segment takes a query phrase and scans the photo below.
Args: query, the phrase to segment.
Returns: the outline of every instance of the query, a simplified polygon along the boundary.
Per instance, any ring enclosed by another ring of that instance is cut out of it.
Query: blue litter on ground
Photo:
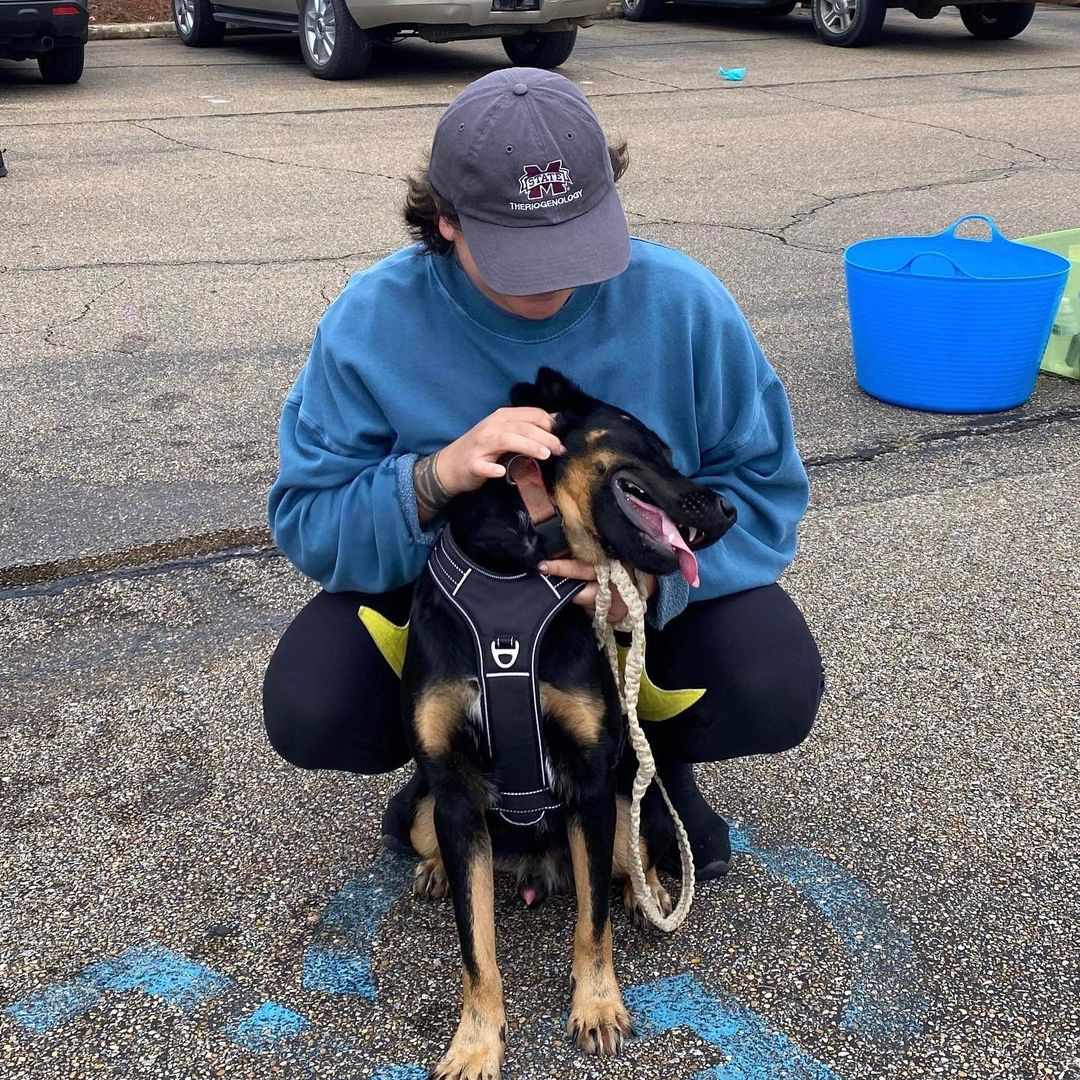
[[[726,69],[721,66],[717,68],[717,75],[728,81],[736,82],[741,81],[746,77],[747,69],[742,67],[738,68]]]

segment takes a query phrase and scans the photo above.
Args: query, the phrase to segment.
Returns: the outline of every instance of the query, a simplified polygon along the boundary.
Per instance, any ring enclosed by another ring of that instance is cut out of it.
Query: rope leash
[[[633,784],[630,811],[628,866],[635,898],[651,923],[665,932],[674,932],[685,921],[693,901],[695,882],[693,859],[688,835],[657,773],[657,767],[637,714],[637,706],[641,680],[644,669],[646,593],[644,584],[631,577],[620,561],[613,560],[608,563],[596,565],[597,583],[594,624],[599,646],[606,654],[614,675],[628,723],[630,740],[638,760],[638,767]],[[646,880],[640,844],[641,801],[653,781],[657,785],[673,821],[681,859],[681,889],[678,903],[670,915],[664,917]],[[615,627],[606,620],[610,610],[612,583],[616,587],[628,610],[628,617]],[[624,672],[620,674],[615,629],[631,632],[631,641]]]

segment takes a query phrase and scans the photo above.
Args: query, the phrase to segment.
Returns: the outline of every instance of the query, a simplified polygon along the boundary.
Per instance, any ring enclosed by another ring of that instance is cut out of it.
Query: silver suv
[[[329,80],[361,76],[369,65],[375,44],[388,44],[412,35],[434,42],[500,37],[509,60],[515,65],[555,69],[571,55],[579,27],[606,9],[609,0],[230,0],[227,4],[206,0],[170,0],[178,36],[185,45],[196,47],[221,44],[227,24],[298,32],[304,60],[313,75]]]

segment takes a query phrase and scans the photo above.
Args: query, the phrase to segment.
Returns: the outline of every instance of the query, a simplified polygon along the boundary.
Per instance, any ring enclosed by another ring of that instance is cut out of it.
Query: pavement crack
[[[239,151],[192,142],[168,135],[154,127],[146,120],[131,120],[126,122],[139,129],[153,134],[171,143],[189,149],[221,154],[243,160],[277,165],[282,167],[330,173],[340,173],[390,181],[396,183],[406,183],[405,178],[370,171],[354,169],[342,166],[310,164],[283,160],[261,155],[244,153]]]
[[[927,128],[954,134],[973,141],[996,146],[1003,146],[1015,151],[1029,155],[1043,164],[1051,164],[1051,159],[1039,152],[1023,147],[1004,139],[976,135],[959,128],[903,117],[886,115],[833,102],[824,102],[790,93],[783,93],[775,87],[754,87],[767,95],[818,106],[829,109],[834,109],[886,122],[892,122]]]
[[[328,295],[328,290],[334,289],[334,284],[325,284],[320,287],[320,295],[324,303],[323,310],[325,312],[333,302],[336,297],[336,293],[334,296]]]
[[[666,91],[680,91],[684,88],[675,85],[645,78],[641,76],[633,75],[611,69],[603,68],[596,66],[592,66],[592,70],[599,71],[635,82],[659,88]]]
[[[803,247],[802,243],[793,243],[789,235],[791,231],[807,223],[821,211],[839,204],[872,196],[920,193],[953,187],[995,182],[1008,179],[1018,174],[1041,166],[1014,164],[1001,168],[981,171],[967,176],[947,179],[925,183],[874,189],[831,196],[810,193],[819,200],[818,204],[803,210],[796,211],[789,222],[780,228],[777,237],[784,245]],[[815,250],[838,251],[842,249],[819,248]]]
[[[950,442],[968,438],[1013,434],[1061,422],[1074,422],[1080,420],[1080,407],[1064,407],[1050,412],[1030,414],[1002,420],[991,414],[953,428],[915,434],[864,446],[842,452],[819,455],[803,459],[804,468],[810,470],[850,464],[870,462],[881,456],[906,452],[920,447]]]
[[[677,225],[698,228],[716,228],[752,234],[775,240],[788,247],[824,254],[838,254],[843,248],[797,240],[790,234],[822,211],[839,204],[873,196],[918,193],[959,186],[1002,181],[1023,172],[1042,167],[1040,163],[1013,163],[996,169],[984,170],[964,176],[923,183],[871,189],[831,196],[810,192],[811,196],[819,201],[815,205],[795,211],[785,223],[777,227],[757,226],[714,221],[705,221],[658,216],[649,217],[636,211],[628,211],[629,216],[640,219],[631,222],[636,230],[656,225],[663,226]]]
[[[66,343],[56,339],[55,335],[59,331],[76,324],[87,316],[99,300],[109,293],[124,286],[126,282],[126,277],[100,290],[84,304],[82,311],[69,320],[47,324],[43,329],[43,339],[46,344],[68,348],[73,348]]]
[[[141,573],[167,570],[230,558],[265,556],[269,553],[279,554],[265,526],[219,530],[208,533],[149,543],[96,555],[85,555],[39,563],[0,567],[0,598],[16,595],[26,595],[26,591],[46,586],[36,591],[51,592],[104,578],[135,576]]]
[[[265,267],[299,265],[315,263],[344,263],[370,256],[380,257],[391,253],[395,248],[377,248],[337,254],[302,256],[290,258],[266,259],[250,258],[218,259],[134,260],[106,262],[52,264],[6,268],[13,274],[38,273],[78,270],[171,268],[218,267]]]
[[[726,222],[703,221],[666,217],[654,217],[647,220],[638,221],[633,223],[636,229],[655,225],[666,226],[684,226],[698,228],[711,228],[742,232],[769,237],[777,240],[781,239],[779,234],[762,226],[743,225]]]

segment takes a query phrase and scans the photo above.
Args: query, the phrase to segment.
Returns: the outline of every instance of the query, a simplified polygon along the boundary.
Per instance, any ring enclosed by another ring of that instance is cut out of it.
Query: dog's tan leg
[[[472,835],[460,859],[453,854],[447,858],[446,865],[454,900],[463,960],[463,1007],[459,1025],[449,1049],[431,1073],[436,1080],[499,1080],[505,1047],[506,1025],[501,976],[496,963],[495,942],[493,869],[491,847],[481,810],[479,824],[484,831],[465,829]]]
[[[608,907],[608,852],[589,852],[589,840],[578,818],[569,822],[568,833],[578,906],[571,984],[572,994],[568,1031],[582,1049],[600,1056],[615,1055],[621,1052],[624,1040],[632,1031],[632,1024],[622,998],[613,967],[611,922]],[[602,860],[604,873],[596,873]]]
[[[617,799],[617,814],[615,842],[613,852],[613,877],[623,882],[623,898],[624,906],[633,922],[642,928],[650,924],[635,896],[628,868],[629,828],[629,802],[624,796]],[[646,871],[645,878],[654,899],[664,915],[670,914],[673,908],[671,898],[663,886],[651,861],[645,839],[639,839],[642,862]]]
[[[439,849],[434,824],[434,797],[428,794],[417,805],[409,839],[413,847],[422,858],[414,872],[413,892],[417,898],[440,899],[445,897],[449,892],[448,880]]]

